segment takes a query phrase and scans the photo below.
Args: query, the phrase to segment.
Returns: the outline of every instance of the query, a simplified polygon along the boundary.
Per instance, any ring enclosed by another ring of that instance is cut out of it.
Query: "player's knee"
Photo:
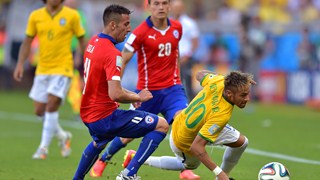
[[[46,109],[42,108],[36,108],[35,107],[34,112],[36,116],[40,117],[44,116],[44,110]]]
[[[185,163],[183,164],[185,168],[186,169],[193,170],[198,168],[200,164],[200,161],[196,162],[190,163]]]
[[[239,144],[235,147],[239,148],[246,149],[247,145],[248,147],[249,142],[246,136],[240,135],[239,140],[238,138],[238,143],[236,144]]]
[[[120,141],[124,144],[126,145],[127,144],[131,142],[132,140],[133,142],[133,138],[121,138],[120,136]]]
[[[158,123],[155,130],[165,133],[167,133],[169,129],[169,125],[166,120],[162,117],[159,117]]]

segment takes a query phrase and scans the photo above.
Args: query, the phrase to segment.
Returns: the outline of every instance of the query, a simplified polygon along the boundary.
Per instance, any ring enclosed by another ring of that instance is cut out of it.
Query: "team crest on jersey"
[[[146,116],[145,121],[147,124],[152,124],[154,121],[154,119],[150,116]]]
[[[173,33],[173,34],[176,39],[178,39],[180,35],[179,34],[178,30],[174,30]]]
[[[59,22],[61,26],[64,26],[66,23],[66,19],[64,18],[60,18],[60,21]]]

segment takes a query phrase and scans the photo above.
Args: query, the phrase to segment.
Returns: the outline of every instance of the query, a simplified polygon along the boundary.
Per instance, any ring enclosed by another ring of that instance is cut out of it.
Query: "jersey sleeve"
[[[30,37],[32,37],[36,36],[37,33],[36,24],[35,25],[36,20],[35,18],[37,17],[35,13],[36,12],[32,12],[29,17],[26,30],[25,34]]]
[[[118,53],[113,56],[109,56],[109,59],[107,59],[105,65],[104,64],[104,69],[106,73],[106,77],[108,81],[111,80],[115,80],[119,81],[121,80],[120,75],[121,75],[122,63],[122,58],[120,53]]]
[[[72,27],[74,34],[78,37],[84,36],[85,34],[85,30],[81,21],[81,19],[80,14],[76,11],[75,10],[74,16],[72,20]]]
[[[203,87],[209,84],[210,83],[216,82],[224,79],[224,76],[223,75],[211,74],[207,74],[207,76],[206,74],[202,80],[201,79],[200,85]]]
[[[208,141],[209,142],[213,143],[216,139],[220,133],[221,131],[226,125],[228,121],[223,118],[223,116],[221,117],[215,117],[210,119],[203,125],[198,134],[200,136],[204,139]]]
[[[130,52],[134,52],[139,48],[141,43],[140,42],[141,35],[140,34],[138,28],[134,30],[130,35],[127,40],[125,44],[125,46]]]

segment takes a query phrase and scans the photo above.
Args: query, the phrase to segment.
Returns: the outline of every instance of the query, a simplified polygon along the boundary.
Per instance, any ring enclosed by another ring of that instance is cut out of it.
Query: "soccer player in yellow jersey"
[[[228,124],[230,118],[235,104],[240,108],[244,108],[249,100],[250,88],[252,84],[256,84],[251,74],[234,71],[225,76],[213,73],[206,70],[199,71],[196,78],[201,84],[203,88],[184,110],[175,117],[170,136],[170,146],[176,157],[165,156],[159,157],[152,156],[144,163],[157,168],[173,170],[195,169],[199,166],[201,162],[216,176],[218,180],[229,180],[229,174],[232,169],[237,163],[248,144],[248,139],[237,130]],[[216,145],[223,145],[227,146],[223,158],[221,168],[213,161],[212,161],[205,148],[207,144]],[[131,157],[124,157],[127,159]]]
[[[68,157],[71,152],[70,145],[71,133],[63,130],[59,124],[58,120],[59,116],[58,110],[68,91],[70,83],[70,79],[73,74],[73,59],[71,51],[71,40],[74,34],[78,38],[80,46],[84,51],[85,44],[84,39],[85,31],[81,24],[80,17],[77,11],[63,5],[63,0],[43,0],[45,6],[32,12],[29,18],[26,30],[26,37],[20,47],[18,61],[13,75],[15,80],[22,81],[24,69],[24,64],[30,53],[31,43],[36,35],[39,40],[39,45],[40,59],[37,65],[35,78],[29,96],[34,102],[35,114],[43,120],[43,125],[41,142],[39,147],[33,156],[33,159],[45,159],[48,153],[48,149],[53,136],[57,136],[59,140],[61,148],[61,153],[63,157]]]

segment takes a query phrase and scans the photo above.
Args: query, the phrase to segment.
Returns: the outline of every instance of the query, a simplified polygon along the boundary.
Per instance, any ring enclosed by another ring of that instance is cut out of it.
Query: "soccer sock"
[[[46,147],[48,148],[55,133],[57,128],[58,120],[58,116],[59,116],[58,112],[45,112],[44,120],[43,125],[42,136],[40,146],[41,148]]]
[[[67,134],[62,128],[58,122],[56,131],[55,135],[59,138],[57,139],[61,139],[66,138]]]
[[[83,153],[82,156],[82,157],[79,163],[78,168],[73,178],[73,180],[83,180],[85,176],[92,166],[96,160],[97,160],[100,153],[103,149],[104,148],[98,148],[94,147],[93,142],[92,141],[86,148]]]
[[[163,139],[165,138],[166,134],[166,133],[161,132],[157,131],[154,131],[150,132],[144,136],[137,151],[135,155],[129,164],[124,172],[127,172],[127,170],[129,171],[127,175],[130,176],[131,176],[135,175],[140,167],[156,149]]]
[[[113,140],[108,146],[100,159],[100,160],[104,162],[109,161],[110,161],[114,154],[115,154],[122,148],[126,146],[126,144],[123,144],[120,139],[120,137],[115,137]]]
[[[185,168],[182,162],[178,158],[170,156],[164,156],[158,157],[150,156],[145,162],[144,164],[154,167],[162,169],[171,170],[184,170]]]
[[[227,174],[229,174],[233,168],[238,162],[241,156],[245,150],[248,145],[248,140],[245,136],[245,141],[243,145],[241,147],[235,148],[227,147],[224,153],[223,157],[223,161],[221,165],[222,170]]]

